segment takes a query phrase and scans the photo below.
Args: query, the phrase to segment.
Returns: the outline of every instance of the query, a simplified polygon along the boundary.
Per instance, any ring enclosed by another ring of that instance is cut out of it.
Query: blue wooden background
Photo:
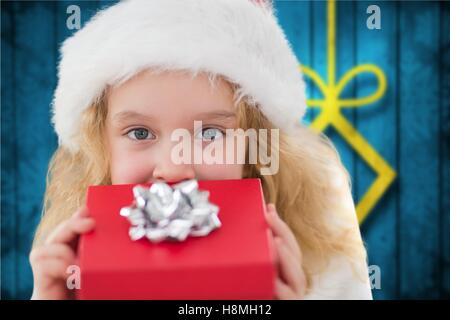
[[[449,3],[439,2],[344,1],[337,4],[337,79],[350,68],[361,63],[373,63],[382,68],[388,79],[388,89],[382,100],[356,110],[343,110],[345,116],[395,170],[399,175],[361,227],[369,255],[369,263],[381,267],[381,289],[372,291],[376,299],[419,298],[450,298],[450,147],[449,143],[450,125],[450,8]],[[32,289],[32,276],[28,258],[34,230],[40,218],[48,160],[58,144],[50,122],[49,106],[56,83],[56,69],[59,44],[74,31],[66,29],[66,7],[76,3],[81,9],[82,25],[86,22],[98,8],[109,5],[109,1],[19,2],[1,2],[1,273],[1,294],[3,299],[29,299]],[[275,5],[280,21],[300,61],[326,78],[326,1],[277,1]],[[345,164],[352,176],[354,197],[357,202],[373,180],[375,175],[332,128],[327,133],[337,145]],[[376,85],[375,81],[362,77],[353,82],[343,94],[348,97],[362,96],[373,91]],[[366,7],[376,3],[381,9],[382,30],[369,30],[366,26]],[[309,84],[308,97],[319,97],[316,89]],[[306,121],[313,119],[317,113],[310,111]]]

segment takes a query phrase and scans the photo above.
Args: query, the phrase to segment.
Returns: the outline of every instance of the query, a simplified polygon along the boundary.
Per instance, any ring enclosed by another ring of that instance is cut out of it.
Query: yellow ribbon
[[[396,177],[396,173],[391,167],[364,138],[341,113],[340,108],[357,108],[374,102],[383,97],[387,87],[387,81],[384,73],[380,68],[373,64],[365,64],[359,65],[347,71],[341,79],[336,83],[335,77],[336,41],[335,35],[336,31],[335,0],[328,0],[327,7],[328,16],[327,19],[327,43],[328,83],[325,83],[321,77],[313,70],[305,66],[299,66],[304,75],[310,78],[323,94],[323,99],[308,99],[307,106],[315,108],[320,108],[321,112],[314,120],[311,124],[311,127],[318,132],[322,132],[329,125],[333,126],[337,131],[377,174],[377,177],[363,196],[356,207],[359,224],[363,222]],[[377,90],[372,94],[366,97],[353,99],[340,99],[340,95],[347,84],[361,73],[371,73],[377,78],[378,84]]]

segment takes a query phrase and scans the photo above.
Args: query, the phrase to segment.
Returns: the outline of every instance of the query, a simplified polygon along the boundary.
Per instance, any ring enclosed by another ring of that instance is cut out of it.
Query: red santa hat
[[[161,70],[187,70],[193,73],[207,72],[223,76],[239,86],[239,94],[258,107],[275,126],[287,132],[292,131],[299,123],[306,110],[305,85],[298,67],[299,63],[278,23],[273,9],[268,2],[243,0],[127,0],[101,10],[81,29],[65,40],[60,50],[61,58],[58,68],[58,82],[52,105],[53,115],[52,119],[60,144],[74,153],[80,148],[76,137],[80,129],[81,115],[102,93],[107,85],[119,85],[143,70],[150,68]]]

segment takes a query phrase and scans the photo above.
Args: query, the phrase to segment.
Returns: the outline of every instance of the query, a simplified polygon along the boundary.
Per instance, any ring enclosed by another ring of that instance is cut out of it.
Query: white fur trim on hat
[[[127,0],[100,11],[80,30],[64,41],[61,50],[61,59],[58,69],[58,82],[53,101],[53,123],[61,145],[74,152],[80,148],[75,138],[80,128],[81,115],[101,94],[107,85],[118,85],[145,69],[154,68],[161,70],[188,70],[194,73],[205,71],[223,76],[240,86],[240,92],[259,105],[262,111],[275,126],[288,132],[296,126],[304,114],[306,108],[305,85],[298,69],[299,63],[273,13],[268,5],[255,4],[249,0]]]

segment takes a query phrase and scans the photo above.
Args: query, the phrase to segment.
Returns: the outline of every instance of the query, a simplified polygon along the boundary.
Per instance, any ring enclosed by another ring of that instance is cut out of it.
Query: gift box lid
[[[108,278],[113,279],[125,295],[127,285],[134,286],[135,297],[154,298],[234,298],[271,298],[275,273],[273,248],[264,216],[265,207],[260,179],[240,179],[238,180],[217,180],[199,181],[199,189],[210,191],[209,201],[220,208],[218,216],[223,226],[202,237],[189,237],[182,242],[168,241],[153,243],[145,238],[135,241],[131,240],[128,233],[130,226],[128,220],[119,214],[121,208],[130,205],[134,199],[132,191],[133,185],[90,186],[88,190],[87,203],[90,214],[96,221],[96,227],[94,231],[83,236],[80,241],[79,255],[82,278],[82,296],[89,297],[89,292],[100,291],[99,286],[107,286]],[[223,293],[212,294],[207,292],[208,283],[203,285],[188,279],[192,277],[202,279],[212,285],[222,285]],[[160,295],[147,293],[139,288],[138,281],[151,281],[153,288],[159,287]],[[162,290],[164,277],[172,277],[171,290]],[[233,292],[231,286],[241,284],[241,293]],[[185,288],[195,282],[196,288]],[[198,294],[189,295],[196,290]]]

